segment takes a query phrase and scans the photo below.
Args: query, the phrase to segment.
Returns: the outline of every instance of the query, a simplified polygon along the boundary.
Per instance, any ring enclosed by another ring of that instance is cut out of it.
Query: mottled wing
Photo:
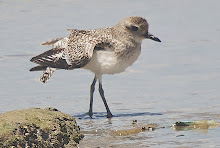
[[[56,68],[67,69],[71,66],[69,65],[68,65],[66,61],[63,57],[65,48],[54,48],[41,54],[37,56],[32,58],[30,61],[38,64],[42,66],[40,67],[49,67]],[[30,70],[33,71],[34,71],[34,69]]]
[[[70,34],[68,38],[69,39],[68,46],[67,44],[68,48],[64,53],[65,54],[65,58],[68,64],[71,65],[70,69],[79,68],[84,66],[90,61],[93,54],[93,51],[96,45],[102,42],[103,38],[101,38],[96,34],[94,30],[87,30],[89,31],[82,30],[68,29],[69,32],[70,30]]]
[[[31,69],[31,71],[34,70],[45,69],[45,67],[49,67],[63,69],[70,69],[79,68],[84,66],[90,61],[93,54],[93,51],[96,45],[102,43],[104,38],[97,35],[94,30],[87,31],[83,30],[79,30],[69,29],[70,33],[69,37],[64,38],[60,38],[52,40],[53,41],[43,43],[42,45],[52,45],[54,49],[52,49],[32,58],[31,61],[40,65],[36,67]]]

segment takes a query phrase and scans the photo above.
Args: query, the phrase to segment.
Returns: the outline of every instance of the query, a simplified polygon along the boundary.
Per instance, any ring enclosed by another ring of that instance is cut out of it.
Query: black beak
[[[148,33],[146,38],[159,42],[161,42],[161,40],[157,37],[149,33]]]

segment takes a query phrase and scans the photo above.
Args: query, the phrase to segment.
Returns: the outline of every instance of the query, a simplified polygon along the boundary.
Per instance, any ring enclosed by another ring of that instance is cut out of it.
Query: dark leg
[[[95,85],[97,80],[96,76],[95,76],[90,88],[90,104],[89,113],[88,113],[91,118],[93,114],[93,108],[92,110],[93,106],[93,94],[95,89]]]
[[[103,101],[106,108],[107,114],[107,118],[109,118],[113,117],[112,113],[111,113],[106,101],[104,94],[103,87],[102,89],[102,85],[99,81],[99,92]]]

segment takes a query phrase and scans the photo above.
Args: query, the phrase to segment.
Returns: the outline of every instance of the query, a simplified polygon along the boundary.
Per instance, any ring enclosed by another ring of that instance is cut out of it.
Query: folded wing
[[[102,39],[100,38],[95,34],[91,31],[69,29],[70,33],[69,37],[55,39],[51,41],[43,43],[42,45],[52,45],[53,48],[39,55],[32,58],[31,61],[32,62],[39,64],[38,66],[31,69],[30,71],[43,70],[49,67],[61,69],[72,69],[79,68],[84,66],[90,61],[93,54],[93,51],[96,45],[102,42]]]

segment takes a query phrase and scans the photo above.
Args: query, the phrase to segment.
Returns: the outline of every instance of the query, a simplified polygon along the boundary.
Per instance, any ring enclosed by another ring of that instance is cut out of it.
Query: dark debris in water
[[[186,135],[180,134],[182,135],[178,135],[175,137],[182,137]]]

